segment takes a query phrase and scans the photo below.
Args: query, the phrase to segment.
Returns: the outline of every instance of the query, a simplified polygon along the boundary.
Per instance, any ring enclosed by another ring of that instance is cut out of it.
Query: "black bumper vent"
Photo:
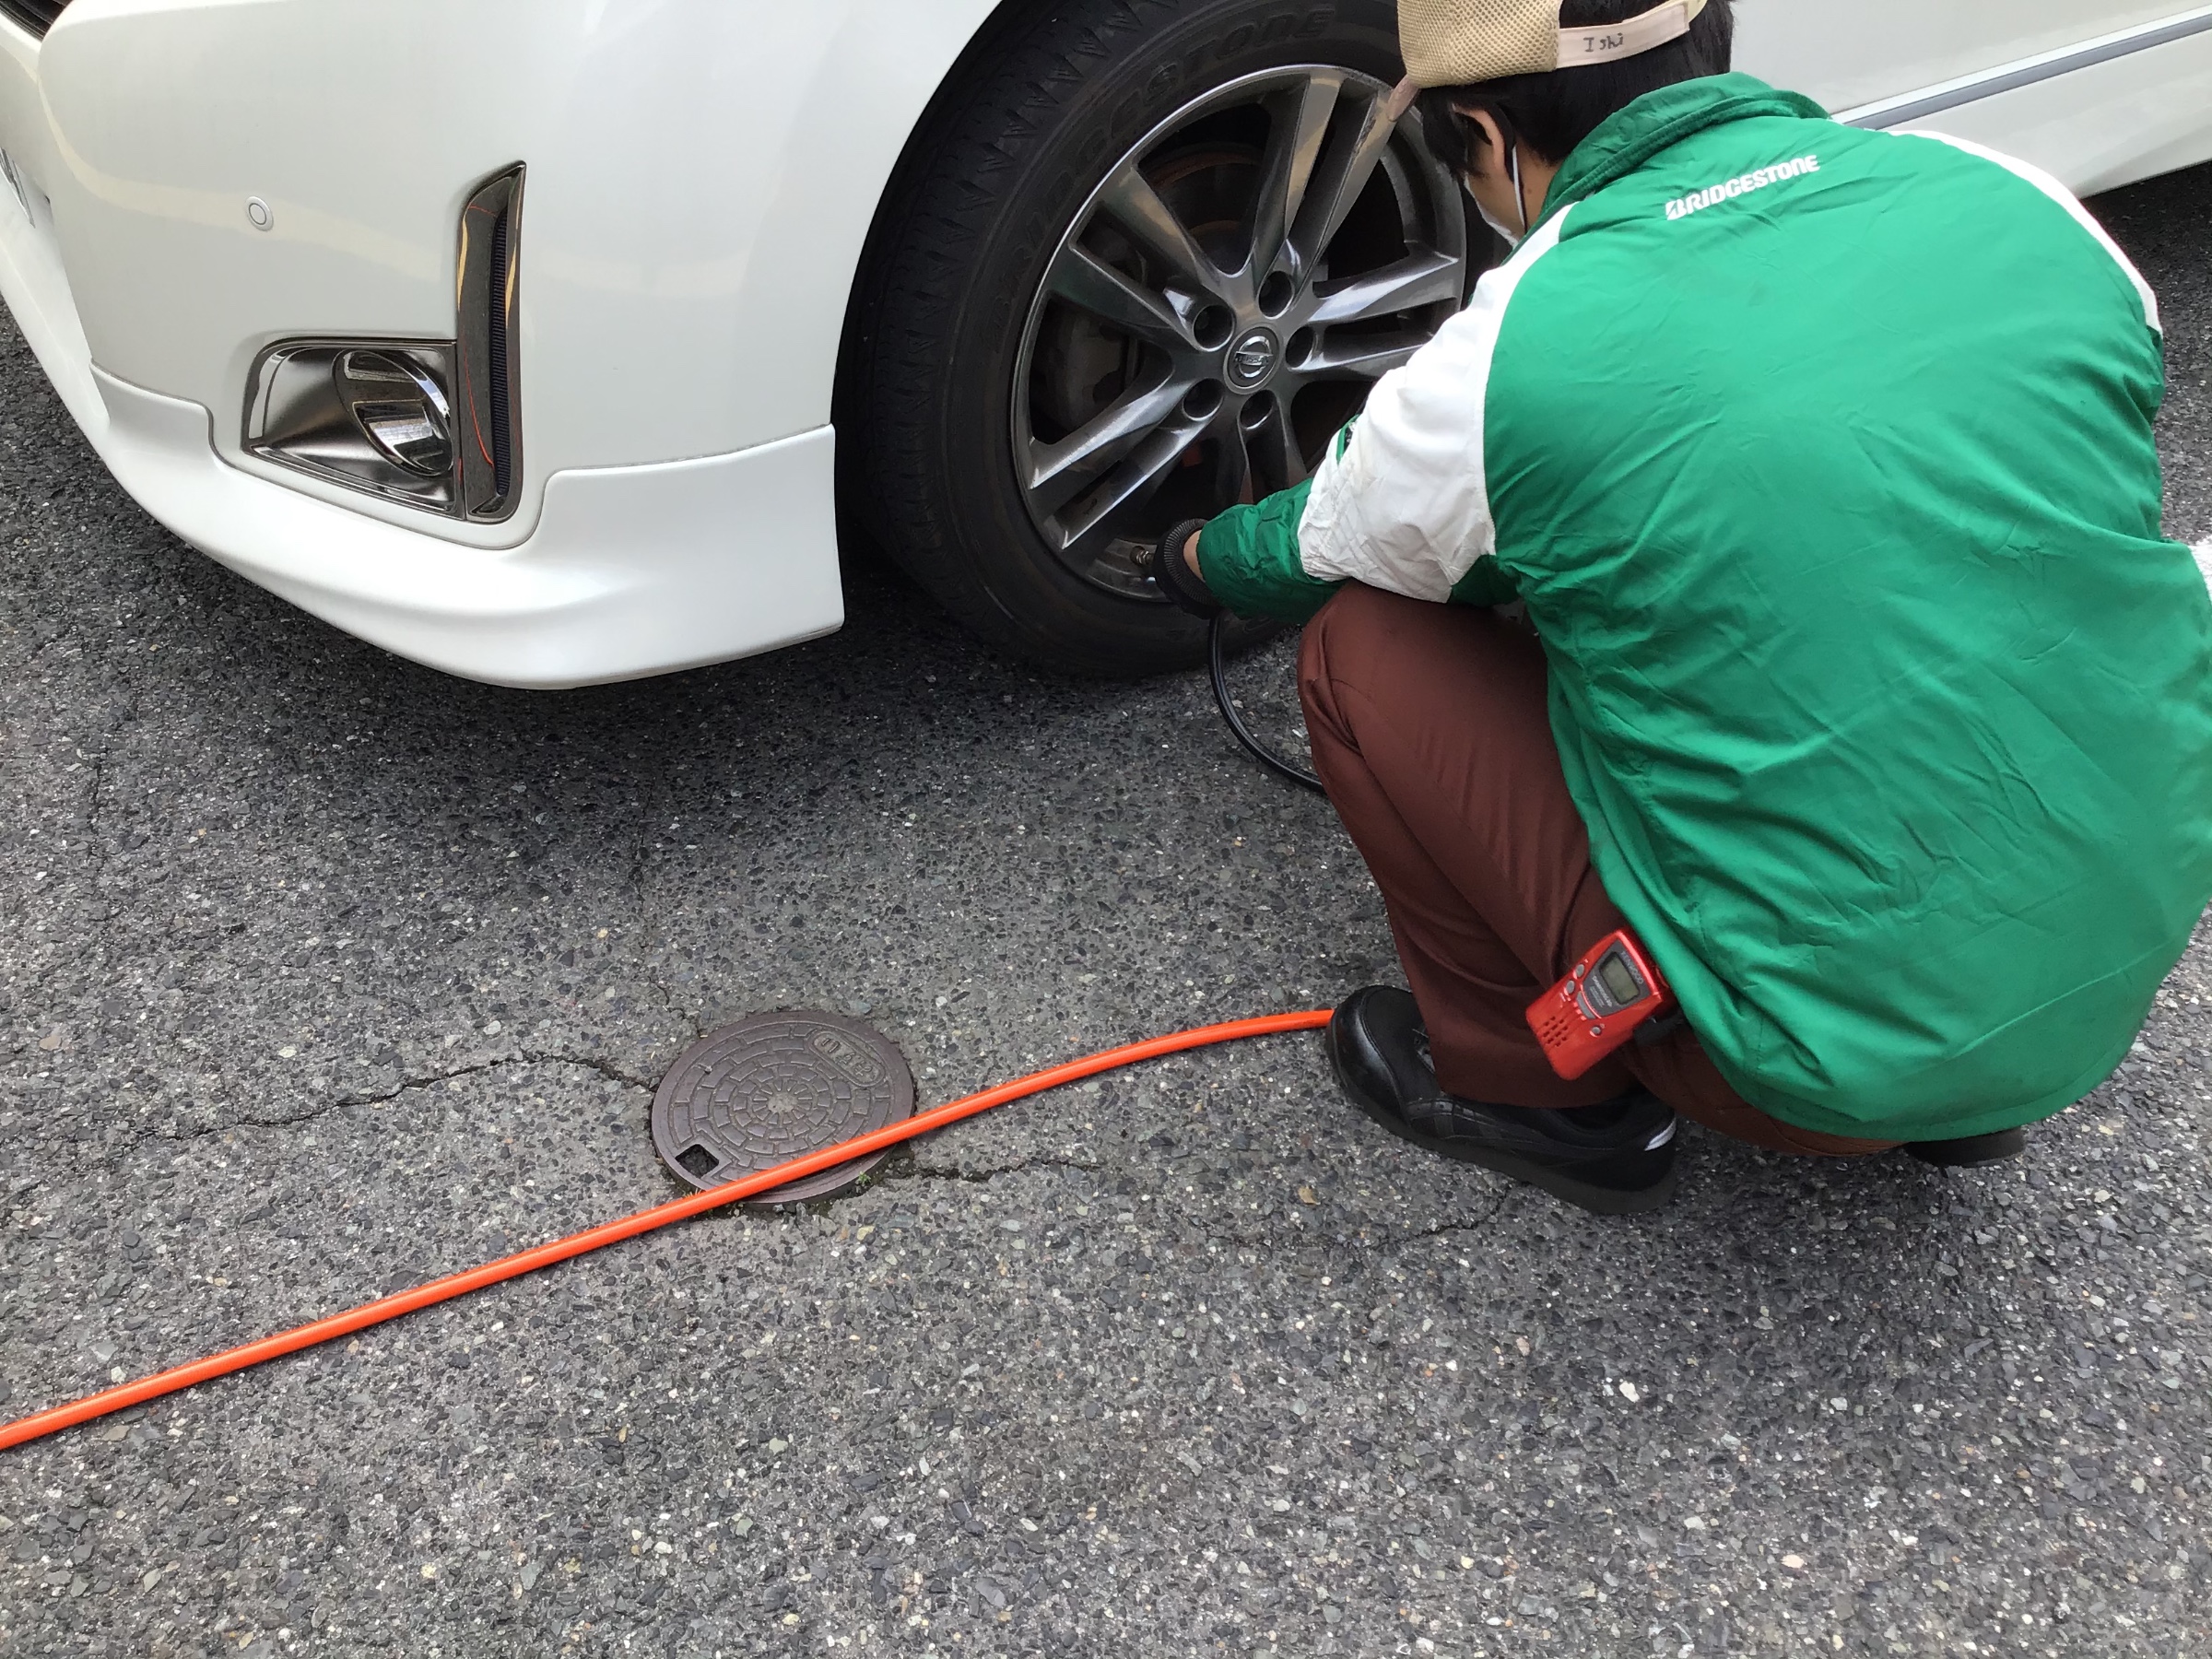
[[[69,0],[0,0],[0,14],[18,25],[35,37],[42,37],[65,8]]]
[[[515,511],[522,465],[519,395],[519,225],[524,169],[519,164],[482,183],[465,205],[461,220],[458,258],[457,359],[464,434],[460,455],[460,507],[465,517],[479,521],[501,521]]]

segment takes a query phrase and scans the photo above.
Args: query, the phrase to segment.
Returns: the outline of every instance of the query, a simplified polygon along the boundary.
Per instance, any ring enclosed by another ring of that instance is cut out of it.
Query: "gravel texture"
[[[1653,1218],[1602,1221],[1388,1140],[1337,1099],[1310,1036],[1184,1056],[993,1114],[893,1160],[865,1192],[806,1210],[717,1216],[0,1457],[0,1654],[25,1655],[1194,1654],[2201,1653],[2212,1651],[2212,1207],[2205,1160],[2212,937],[2179,970],[2122,1071],[1999,1173],[1946,1176],[1904,1160],[1795,1163],[1689,1133],[1682,1195]],[[30,1410],[676,1194],[646,1136],[651,1085],[695,1036],[747,1010],[807,1006],[866,1018],[902,1045],[927,1104],[1053,1059],[1204,1018],[1324,1004],[1394,968],[1377,899],[1326,806],[1272,782],[1228,746],[1197,676],[1129,688],[1055,683],[986,657],[878,569],[854,569],[848,630],[785,654],[651,683],[556,696],[459,685],[338,635],[182,547],[126,500],[92,458],[11,331],[0,351],[0,1415]],[[2172,360],[2172,528],[2212,540],[2212,169],[2101,204],[2165,296]]]

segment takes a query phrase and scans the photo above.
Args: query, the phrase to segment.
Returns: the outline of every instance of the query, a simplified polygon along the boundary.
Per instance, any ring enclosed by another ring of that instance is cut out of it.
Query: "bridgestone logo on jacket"
[[[1606,888],[1658,959],[1715,1065],[1747,1099],[1805,1128],[1895,1140],[1970,1135],[2042,1118],[2080,1098],[2118,1064],[2212,895],[2212,597],[2188,548],[2164,540],[2153,422],[2164,388],[2155,297],[2068,192],[2036,170],[1937,135],[1863,133],[1742,75],[1665,88],[1617,114],[1567,159],[1534,232],[1433,340],[1382,382],[1306,485],[1215,519],[1200,541],[1206,581],[1234,611],[1302,618],[1347,579],[1433,601],[1524,602],[1551,663],[1550,713],[1563,768]]]
[[[1808,155],[1775,166],[1766,167],[1665,204],[1665,217],[1671,220],[1780,182],[1819,171],[1818,156]]]

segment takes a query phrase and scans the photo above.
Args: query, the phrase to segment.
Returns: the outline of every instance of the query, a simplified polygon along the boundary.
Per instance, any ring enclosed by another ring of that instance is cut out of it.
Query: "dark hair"
[[[1646,93],[1689,79],[1728,72],[1733,57],[1732,0],[1709,0],[1686,34],[1647,53],[1601,65],[1424,89],[1416,103],[1430,149],[1457,174],[1470,171],[1470,144],[1481,141],[1481,132],[1455,112],[1460,108],[1483,108],[1547,162],[1559,164],[1604,121]],[[1650,9],[1656,0],[1563,0],[1560,24],[1568,28],[1619,22]]]

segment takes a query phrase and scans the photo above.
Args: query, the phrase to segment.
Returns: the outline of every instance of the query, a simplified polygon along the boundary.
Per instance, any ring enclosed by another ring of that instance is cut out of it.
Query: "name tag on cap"
[[[1558,63],[1559,68],[1581,66],[1611,58],[1636,55],[1687,34],[1692,20],[1702,11],[1706,0],[1667,0],[1669,2],[1615,24],[1560,29]]]

